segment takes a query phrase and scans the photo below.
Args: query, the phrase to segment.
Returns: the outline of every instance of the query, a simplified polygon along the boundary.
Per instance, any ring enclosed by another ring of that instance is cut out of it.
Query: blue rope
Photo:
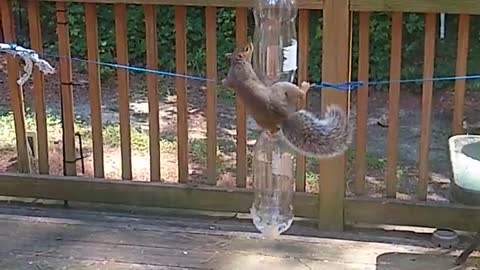
[[[430,81],[434,82],[443,81],[469,80],[476,80],[480,79],[480,75],[467,75],[465,76],[454,76],[442,77],[430,78],[414,79],[392,80],[388,80],[370,81],[366,82],[360,81],[341,83],[333,84],[329,83],[325,83],[315,84],[311,87],[318,88],[333,88],[333,89],[345,91],[358,89],[360,87],[364,85],[381,85],[393,83],[420,83]]]
[[[343,91],[354,90],[358,88],[364,84],[363,82],[355,82],[339,83],[335,84],[323,82],[323,83],[318,84],[314,84],[310,87],[321,89],[322,88],[332,88],[334,89]]]
[[[220,82],[217,80],[201,77],[179,74],[171,72],[155,70],[145,68],[119,64],[113,63],[104,62],[88,60],[80,58],[72,57],[68,57],[42,53],[38,55],[56,58],[63,58],[72,60],[80,62],[91,63],[114,68],[118,68],[132,71],[137,72],[141,72],[154,74],[162,76],[178,77],[188,79],[201,81],[214,82]]]
[[[476,80],[480,79],[480,75],[468,75],[464,76],[455,76],[431,78],[413,79],[393,80],[363,81],[359,81],[340,83],[329,83],[325,82],[314,84],[311,87],[315,89],[330,88],[342,91],[346,91],[355,90],[364,85],[381,85],[393,83],[420,83],[430,81],[434,82],[443,81],[470,80]],[[139,72],[149,73],[164,76],[177,77],[200,81],[213,82],[217,83],[221,81],[218,80],[195,76],[185,75],[171,72],[155,70],[145,68],[106,62],[88,60],[75,57],[67,57],[43,53],[39,53],[39,55],[56,58],[64,58],[75,61],[97,64],[99,65]],[[12,49],[16,48],[16,44],[12,44]]]

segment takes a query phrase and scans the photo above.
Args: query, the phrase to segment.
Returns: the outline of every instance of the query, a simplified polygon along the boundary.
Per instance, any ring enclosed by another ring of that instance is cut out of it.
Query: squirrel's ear
[[[232,54],[233,53],[226,53],[225,56],[227,58],[231,58]]]

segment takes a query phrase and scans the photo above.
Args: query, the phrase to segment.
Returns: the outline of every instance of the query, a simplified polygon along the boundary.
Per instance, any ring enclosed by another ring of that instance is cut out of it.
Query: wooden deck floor
[[[0,269],[32,269],[36,270],[57,269],[194,269],[243,270],[255,269],[296,270],[327,269],[342,270],[409,270],[432,269],[438,270],[459,269],[475,270],[476,258],[472,258],[465,267],[454,268],[453,264],[454,256],[444,255],[446,251],[429,248],[426,241],[413,238],[398,238],[375,236],[355,233],[342,235],[354,240],[320,237],[316,230],[296,224],[289,234],[276,241],[266,241],[259,238],[250,222],[212,218],[207,219],[130,214],[115,212],[103,212],[87,210],[53,208],[0,204]],[[308,234],[313,236],[305,237],[290,234]],[[335,235],[323,233],[328,236]]]

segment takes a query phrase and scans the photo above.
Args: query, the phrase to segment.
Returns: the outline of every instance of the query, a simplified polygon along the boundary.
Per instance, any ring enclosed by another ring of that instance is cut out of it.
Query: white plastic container
[[[264,131],[259,137],[254,147],[253,169],[254,187],[254,201],[250,210],[255,227],[262,233],[263,237],[272,239],[277,237],[290,228],[294,218],[293,211],[294,179],[295,175],[294,172],[295,156],[278,136],[272,135],[267,131]]]

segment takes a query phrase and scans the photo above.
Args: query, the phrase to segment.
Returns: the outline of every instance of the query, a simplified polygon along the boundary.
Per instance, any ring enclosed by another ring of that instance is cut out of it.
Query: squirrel
[[[237,96],[243,100],[247,110],[252,116],[258,125],[267,130],[272,134],[279,134],[283,141],[295,151],[305,156],[321,159],[334,157],[344,153],[352,140],[352,129],[347,116],[343,109],[336,105],[327,106],[324,117],[304,109],[298,109],[298,104],[305,99],[310,86],[309,82],[302,82],[300,87],[290,82],[281,81],[268,86],[259,79],[252,66],[251,62],[253,51],[253,43],[249,42],[246,46],[238,47],[231,53],[224,54],[230,61],[230,67],[226,78],[220,82],[225,87],[234,90]]]

